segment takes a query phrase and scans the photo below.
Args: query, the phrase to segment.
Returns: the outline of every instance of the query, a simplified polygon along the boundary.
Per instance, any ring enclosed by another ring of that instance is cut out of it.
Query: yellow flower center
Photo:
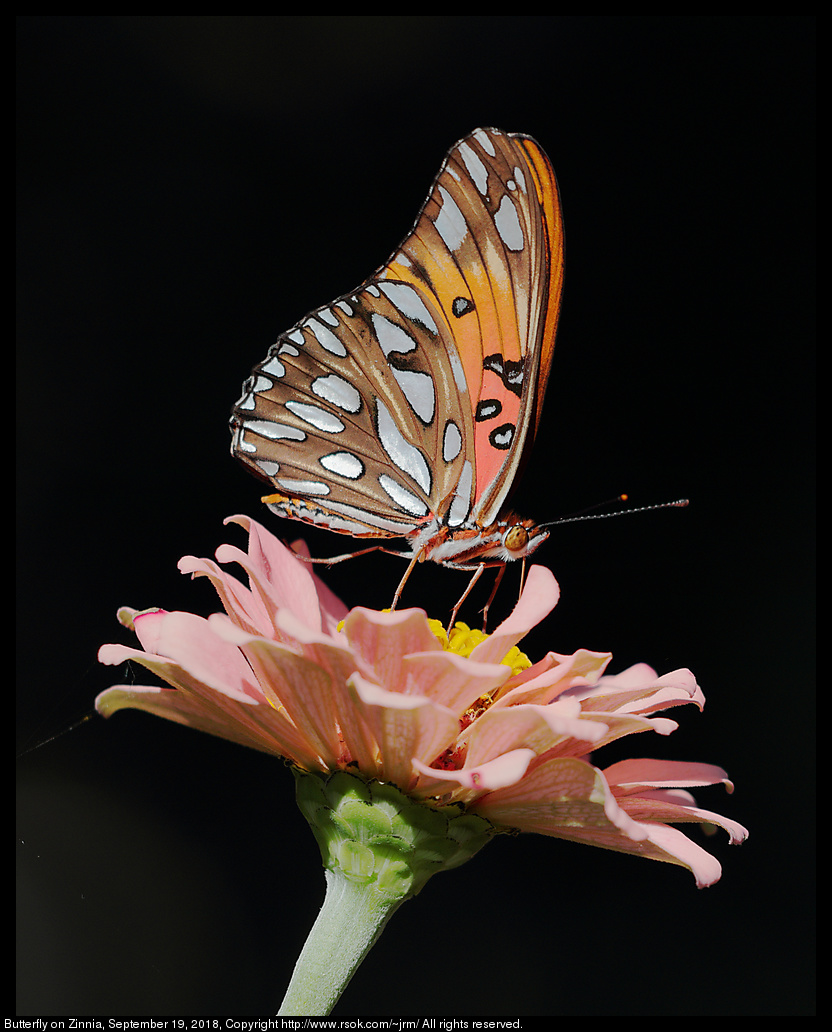
[[[479,630],[473,629],[463,622],[456,623],[451,630],[450,639],[440,621],[428,618],[430,628],[444,649],[455,653],[466,658],[470,656],[475,647],[487,639],[488,635]],[[510,667],[514,676],[533,665],[529,659],[517,646],[513,646],[502,659],[501,663]]]

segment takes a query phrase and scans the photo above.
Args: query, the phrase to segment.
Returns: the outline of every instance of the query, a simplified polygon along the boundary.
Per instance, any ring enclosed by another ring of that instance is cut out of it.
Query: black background
[[[635,1015],[780,1015],[813,1013],[813,578],[814,20],[788,17],[25,17],[18,22],[19,120],[19,752],[84,714],[96,693],[125,675],[94,660],[103,641],[133,642],[113,616],[119,604],[210,613],[219,607],[206,581],[192,583],[175,570],[181,554],[210,555],[223,540],[245,541],[222,517],[246,511],[283,536],[302,532],[261,509],[259,484],[228,456],[227,415],[242,382],[273,340],[309,310],[353,288],[383,262],[408,229],[449,145],[480,124],[534,135],[549,153],[559,177],[566,219],[566,296],[545,413],[534,455],[513,500],[523,514],[549,521],[626,490],[636,506],[688,495],[690,508],[559,528],[534,558],[554,570],[563,593],[555,613],[525,641],[531,657],[583,647],[614,652],[613,671],[643,659],[662,671],[691,666],[709,700],[704,715],[685,707],[675,736],[632,739],[598,763],[642,754],[720,763],[736,781],[735,795],[703,790],[698,802],[746,823],[752,836],[741,850],[710,840],[725,869],[720,884],[699,892],[686,870],[531,835],[497,840],[465,868],[436,878],[397,914],[343,996],[336,1014]],[[293,804],[291,774],[273,759],[138,713],[120,714],[107,724],[100,718],[18,760],[19,1014],[273,1014],[323,894],[315,843]],[[398,559],[372,555],[333,568],[326,580],[350,605],[387,606],[403,567]],[[404,601],[444,618],[466,579],[426,563],[409,583]],[[349,549],[347,537],[306,532],[313,555]],[[502,619],[516,599],[517,570],[510,570],[494,611]]]

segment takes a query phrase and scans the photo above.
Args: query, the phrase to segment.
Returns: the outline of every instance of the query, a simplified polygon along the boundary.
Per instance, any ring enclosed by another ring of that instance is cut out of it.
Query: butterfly
[[[231,416],[232,454],[276,490],[263,499],[276,514],[358,538],[405,538],[410,567],[425,559],[458,569],[479,571],[527,557],[548,537],[548,530],[507,510],[506,501],[527,459],[539,424],[553,352],[563,278],[563,225],[557,183],[548,156],[532,137],[480,127],[451,147],[409,234],[384,265],[355,290],[311,312],[280,337],[245,383]]]

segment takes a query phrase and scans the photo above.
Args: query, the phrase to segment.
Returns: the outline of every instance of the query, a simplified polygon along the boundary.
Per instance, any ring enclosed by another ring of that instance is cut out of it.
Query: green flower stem
[[[387,921],[404,900],[374,890],[373,886],[352,881],[340,872],[326,871],[326,898],[296,964],[290,984],[278,1014],[282,1016],[311,1016],[328,1015],[363,960],[380,935]]]
[[[299,958],[278,1016],[314,1016],[328,1015],[358,967],[380,935],[387,921],[402,902],[416,895],[433,874],[459,866],[475,854],[492,836],[496,829],[482,817],[467,813],[462,806],[436,806],[409,798],[394,785],[364,778],[356,772],[339,770],[324,775],[295,769],[297,802],[319,844],[326,873],[327,888],[324,904]]]

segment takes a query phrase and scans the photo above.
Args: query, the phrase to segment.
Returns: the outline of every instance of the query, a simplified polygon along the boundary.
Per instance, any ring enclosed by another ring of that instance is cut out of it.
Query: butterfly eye
[[[523,526],[515,525],[508,529],[503,536],[503,546],[512,552],[521,552],[525,550],[529,542],[529,535],[527,530]]]

